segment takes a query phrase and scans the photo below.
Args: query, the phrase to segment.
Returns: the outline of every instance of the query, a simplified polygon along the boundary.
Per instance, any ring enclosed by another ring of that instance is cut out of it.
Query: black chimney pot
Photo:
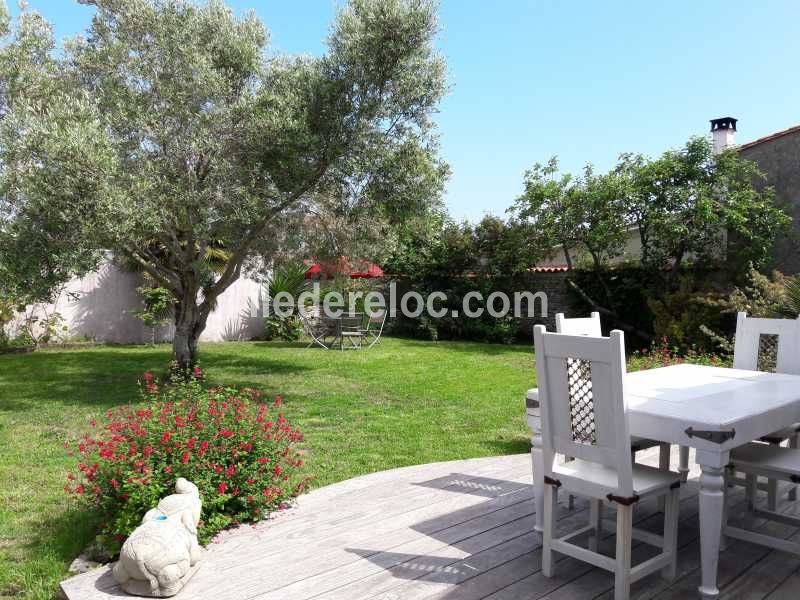
[[[730,117],[719,118],[710,120],[711,126],[711,131],[719,130],[732,129],[733,131],[737,131],[736,125],[737,119]]]

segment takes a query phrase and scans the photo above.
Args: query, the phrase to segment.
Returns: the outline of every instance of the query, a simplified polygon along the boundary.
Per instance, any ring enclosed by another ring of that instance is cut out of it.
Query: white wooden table
[[[696,448],[696,461],[701,469],[699,500],[702,575],[699,591],[704,598],[718,596],[717,579],[718,557],[720,547],[724,496],[723,471],[729,460],[730,450],[796,422],[800,422],[800,376],[766,373],[706,366],[684,364],[630,373],[626,376],[625,385],[631,435]],[[536,501],[536,529],[541,531],[543,501],[541,476],[543,472],[537,390],[529,390],[527,400],[528,423],[533,432],[532,453]]]

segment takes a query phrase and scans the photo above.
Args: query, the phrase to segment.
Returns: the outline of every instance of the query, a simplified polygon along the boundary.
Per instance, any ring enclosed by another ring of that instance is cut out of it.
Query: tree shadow
[[[482,444],[486,447],[492,450],[486,454],[495,455],[506,455],[521,454],[529,452],[531,448],[529,438],[522,436],[506,440],[487,440]]]
[[[451,351],[474,354],[476,353],[494,356],[500,356],[510,354],[518,354],[521,352],[529,352],[533,355],[533,348],[532,344],[519,343],[510,344],[494,343],[483,341],[445,340],[434,341],[390,336],[403,341],[404,346],[419,348],[427,348],[444,347]]]
[[[301,340],[303,339],[295,341],[272,340],[268,341],[260,341],[252,343],[251,345],[258,348],[269,348],[292,349],[308,349],[310,350],[315,349],[323,350],[318,346],[308,346],[309,340]]]

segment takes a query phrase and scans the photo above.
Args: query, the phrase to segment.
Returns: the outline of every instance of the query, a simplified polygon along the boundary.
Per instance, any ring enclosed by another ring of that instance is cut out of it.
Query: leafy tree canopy
[[[622,179],[614,173],[596,174],[591,164],[586,166],[581,176],[575,178],[570,174],[558,175],[558,158],[552,157],[546,165],[538,164],[524,174],[524,193],[518,198],[510,210],[520,222],[527,225],[530,232],[532,245],[541,257],[552,253],[554,248],[561,247],[567,266],[573,267],[569,249],[586,250],[597,268],[606,260],[619,254],[624,245],[627,225],[624,208]]]
[[[763,186],[763,177],[754,163],[741,159],[734,149],[715,155],[709,139],[694,136],[682,149],[667,151],[656,160],[648,160],[639,155],[623,155],[616,171],[626,181],[625,200],[627,219],[638,228],[642,246],[642,263],[653,268],[671,266],[674,274],[685,259],[690,258],[697,263],[726,263],[736,273],[745,273],[750,263],[760,268],[770,261],[776,236],[789,224],[789,218],[775,203],[773,190]]]

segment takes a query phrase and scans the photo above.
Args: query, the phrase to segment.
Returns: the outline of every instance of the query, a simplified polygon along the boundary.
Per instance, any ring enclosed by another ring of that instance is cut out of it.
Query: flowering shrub
[[[682,353],[679,348],[671,346],[669,338],[665,337],[652,344],[652,348],[633,352],[628,361],[628,367],[630,371],[634,371],[655,368],[677,364],[687,363],[729,367],[732,361],[730,357],[701,352],[692,348]]]
[[[281,396],[269,404],[261,400],[259,391],[250,389],[206,388],[201,384],[202,372],[197,368],[191,377],[161,386],[151,373],[145,373],[140,384],[143,401],[140,405],[119,407],[106,413],[102,422],[91,421],[92,430],[81,437],[75,447],[65,444],[69,452],[79,458],[75,473],[69,473],[65,492],[83,497],[98,511],[102,521],[98,544],[104,551],[115,555],[124,540],[140,522],[145,512],[157,504],[163,496],[174,493],[175,479],[184,477],[195,483],[201,492],[203,507],[199,537],[204,544],[217,532],[230,525],[261,520],[270,512],[282,508],[304,488],[305,481],[292,477],[303,463],[295,444],[303,439],[302,434],[291,426],[281,411]]]

